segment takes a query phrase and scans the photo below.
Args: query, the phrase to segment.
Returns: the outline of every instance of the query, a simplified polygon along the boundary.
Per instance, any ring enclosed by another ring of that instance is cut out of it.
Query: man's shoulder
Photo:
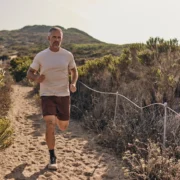
[[[35,55],[34,60],[38,61],[42,59],[46,56],[48,52],[48,48],[46,49],[45,49],[41,51]]]
[[[48,53],[49,49],[48,51],[48,48],[47,48],[43,50],[36,54],[38,55],[35,56],[42,56],[47,53]]]
[[[71,55],[73,54],[69,51],[63,48],[61,48],[61,52],[65,54],[73,56]]]

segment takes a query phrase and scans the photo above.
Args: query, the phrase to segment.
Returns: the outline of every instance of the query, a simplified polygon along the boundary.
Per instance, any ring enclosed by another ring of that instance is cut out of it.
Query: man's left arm
[[[76,83],[78,78],[78,74],[77,67],[75,67],[70,70],[71,74],[71,79],[70,90],[72,93],[76,92]]]

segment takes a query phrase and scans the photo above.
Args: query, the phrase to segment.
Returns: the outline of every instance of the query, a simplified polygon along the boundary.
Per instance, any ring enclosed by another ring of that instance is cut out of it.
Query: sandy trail
[[[13,145],[4,151],[0,152],[0,180],[8,179],[23,180],[45,180],[43,179],[52,180],[121,180],[122,178],[120,163],[110,152],[96,145],[93,141],[93,135],[88,133],[82,129],[78,123],[74,121],[71,121],[68,130],[62,133],[56,128],[56,147],[55,151],[58,159],[58,171],[51,171],[46,168],[49,161],[49,154],[45,140],[45,124],[42,118],[40,110],[31,95],[32,87],[27,87],[19,85],[14,85],[12,95],[13,103],[8,117],[11,119],[15,131],[14,134],[15,139]]]

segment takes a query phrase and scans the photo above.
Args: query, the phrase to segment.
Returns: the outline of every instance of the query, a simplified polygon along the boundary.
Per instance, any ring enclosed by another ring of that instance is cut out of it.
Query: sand
[[[8,117],[11,121],[14,129],[14,142],[10,147],[0,153],[0,180],[8,179],[13,180],[90,180],[122,180],[123,178],[121,170],[121,163],[110,150],[101,147],[96,144],[94,140],[95,139],[95,135],[81,128],[80,123],[76,120],[71,120],[70,125],[67,131],[62,132],[56,128],[56,145],[55,152],[57,157],[58,169],[57,171],[48,170],[47,165],[49,161],[49,154],[45,140],[45,125],[40,109],[31,94],[32,88],[17,84],[13,86],[13,91],[11,95],[13,101],[11,110],[10,111]]]

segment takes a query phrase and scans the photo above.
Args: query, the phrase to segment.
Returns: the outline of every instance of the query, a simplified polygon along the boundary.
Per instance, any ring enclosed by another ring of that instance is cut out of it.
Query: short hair
[[[57,27],[52,27],[49,29],[48,36],[52,33],[51,32],[59,30],[57,31],[60,31],[61,35],[61,39],[63,36],[63,32],[61,28]]]

